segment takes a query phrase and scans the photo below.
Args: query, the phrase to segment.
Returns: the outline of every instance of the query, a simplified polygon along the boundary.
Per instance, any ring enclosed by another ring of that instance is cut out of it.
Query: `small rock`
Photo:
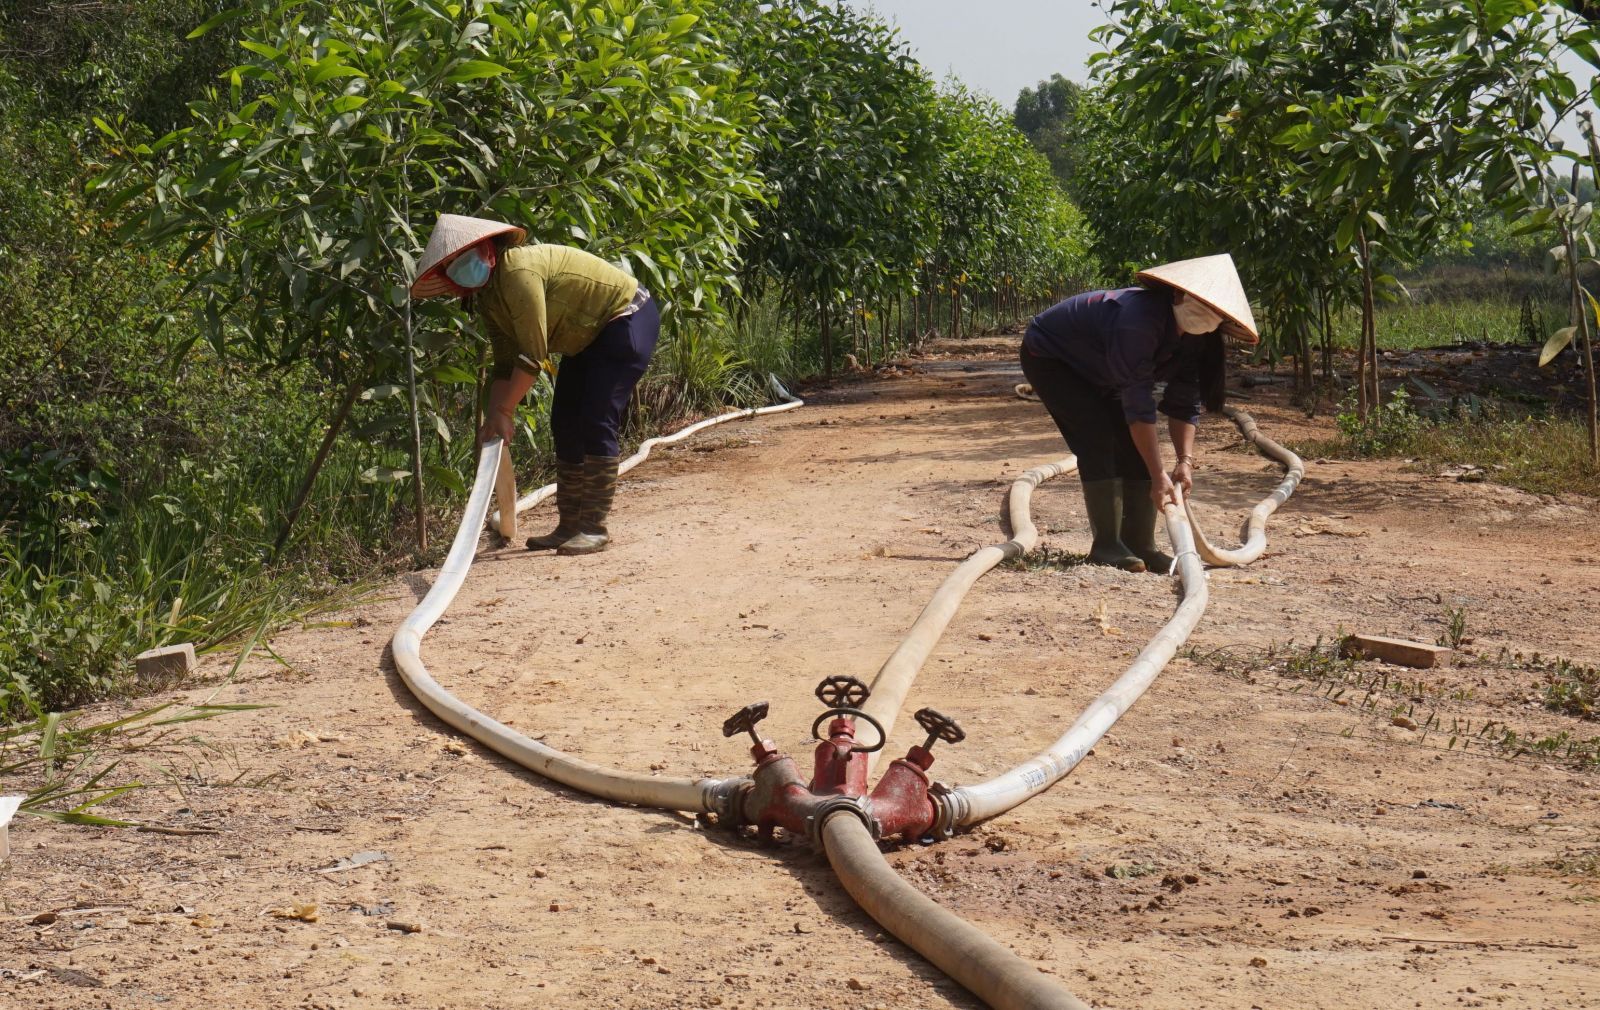
[[[1249,966],[1257,968],[1264,968],[1268,965],[1267,959],[1257,956],[1250,959]]]
[[[1426,871],[1421,869],[1412,870],[1412,879],[1425,879],[1429,876]]]
[[[158,684],[175,680],[192,674],[196,667],[196,655],[193,643],[182,644],[153,649],[135,656],[136,676],[142,684]]]
[[[1418,724],[1412,719],[1403,715],[1397,715],[1392,718],[1391,724],[1395,726],[1414,731],[1418,728]]]
[[[389,920],[385,922],[387,928],[394,931],[410,934],[415,934],[423,931],[422,923],[397,920]]]
[[[852,977],[847,980],[846,984],[849,989],[856,991],[864,991],[869,987],[857,979]]]

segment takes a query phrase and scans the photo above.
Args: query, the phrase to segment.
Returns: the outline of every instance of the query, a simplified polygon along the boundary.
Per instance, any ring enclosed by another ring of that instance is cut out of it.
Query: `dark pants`
[[[1134,443],[1118,397],[1092,384],[1067,364],[1056,359],[1035,355],[1024,347],[1021,353],[1021,366],[1024,374],[1051,415],[1073,453],[1077,456],[1081,481],[1091,481],[1118,478],[1134,480],[1149,480],[1148,471]]]
[[[559,365],[551,410],[551,427],[557,460],[569,463],[581,463],[585,456],[620,456],[619,433],[632,391],[646,370],[659,337],[660,317],[654,298],[648,298],[635,313],[609,322],[589,346],[577,354],[564,356]]]

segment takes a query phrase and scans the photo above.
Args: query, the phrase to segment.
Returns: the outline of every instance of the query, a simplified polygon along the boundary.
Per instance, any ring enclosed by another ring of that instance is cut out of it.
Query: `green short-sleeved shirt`
[[[492,343],[496,375],[508,375],[515,365],[532,372],[553,353],[576,354],[588,346],[604,326],[628,307],[639,287],[633,277],[595,255],[565,246],[538,244],[504,250],[488,283],[476,294],[478,312]]]

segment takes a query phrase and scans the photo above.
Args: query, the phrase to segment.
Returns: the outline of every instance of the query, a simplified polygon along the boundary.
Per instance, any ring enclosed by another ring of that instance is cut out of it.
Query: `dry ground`
[[[1212,604],[1192,643],[1198,651],[1310,641],[1343,628],[1435,640],[1448,607],[1466,607],[1473,654],[1363,708],[1323,684],[1179,659],[1068,781],[971,835],[889,856],[910,880],[1100,1006],[1126,1008],[1600,1007],[1596,858],[1600,775],[1391,725],[1396,707],[1443,721],[1498,719],[1531,736],[1600,731],[1540,708],[1536,674],[1474,659],[1507,649],[1600,660],[1600,525],[1585,499],[1557,500],[1406,471],[1400,464],[1325,461],[1271,524],[1272,551],[1251,569],[1211,573]],[[384,652],[389,634],[428,583],[427,573],[401,580],[333,626],[282,633],[215,697],[275,706],[196,725],[197,743],[139,759],[183,788],[135,795],[120,813],[219,833],[177,836],[20,823],[0,879],[0,1005],[60,1007],[781,1008],[976,1007],[976,1002],[855,910],[818,857],[797,844],[769,850],[677,815],[608,806],[547,783],[448,733],[407,696]],[[488,548],[424,654],[446,687],[521,729],[595,761],[668,774],[739,773],[747,756],[717,728],[748,700],[770,699],[769,736],[802,753],[817,679],[844,671],[869,680],[945,573],[975,547],[1003,539],[998,514],[1009,478],[1063,450],[1042,409],[1009,396],[1015,365],[1000,358],[924,361],[910,374],[816,391],[804,410],[718,429],[654,458],[625,480],[610,553],[584,560]],[[962,783],[993,774],[1053,740],[1173,610],[1167,580],[1098,570],[999,568],[980,581],[910,697],[961,718],[968,742],[936,750],[935,775]],[[1197,498],[1219,542],[1278,478],[1221,420],[1204,426]],[[1053,547],[1086,548],[1075,479],[1063,477],[1035,495],[1035,512]],[[1327,434],[1266,393],[1245,406],[1280,440]],[[356,869],[315,872],[368,850],[388,857]],[[272,915],[314,902],[315,923]],[[889,751],[916,742],[905,718]]]

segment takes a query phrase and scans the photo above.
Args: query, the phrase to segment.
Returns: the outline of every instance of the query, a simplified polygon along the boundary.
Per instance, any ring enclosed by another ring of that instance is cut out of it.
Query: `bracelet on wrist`
[[[1177,456],[1177,464],[1181,465],[1186,463],[1192,466],[1195,462],[1195,456],[1191,454],[1181,454]]]

